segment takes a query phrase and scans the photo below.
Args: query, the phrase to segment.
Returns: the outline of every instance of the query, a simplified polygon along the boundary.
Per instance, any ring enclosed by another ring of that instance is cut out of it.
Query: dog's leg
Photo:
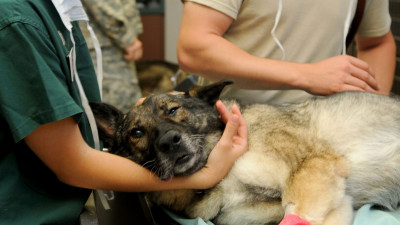
[[[280,201],[262,201],[258,202],[244,202],[238,205],[228,207],[222,210],[218,215],[214,221],[216,224],[231,225],[237,225],[260,224],[270,224],[274,222],[278,223],[283,218],[284,214],[282,206]]]
[[[323,225],[336,225],[341,224],[348,225],[352,224],[353,220],[353,213],[352,200],[350,196],[346,195],[345,195],[342,201],[339,205],[339,206],[331,210],[326,217],[325,222],[324,220]]]
[[[306,159],[298,169],[299,170],[293,172],[292,176],[289,178],[287,188],[283,191],[282,202],[285,209],[285,214],[295,214],[308,221],[313,225],[329,225],[333,224],[350,225],[352,220],[352,212],[351,198],[345,194],[345,180],[348,175],[348,168],[347,161],[340,157],[332,155],[322,155]]]
[[[192,205],[186,208],[185,212],[189,217],[190,218],[194,218],[199,217],[206,221],[214,219],[220,211],[223,203],[224,195],[223,191],[220,191],[220,187],[218,185],[215,187],[209,192],[199,201]]]

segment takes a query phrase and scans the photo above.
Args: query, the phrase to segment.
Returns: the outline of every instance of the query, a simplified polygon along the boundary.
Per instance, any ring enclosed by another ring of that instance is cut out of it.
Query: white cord
[[[96,55],[96,59],[97,69],[96,68],[98,82],[100,94],[100,95],[102,99],[102,88],[103,74],[102,55],[100,44],[96,35],[92,28],[89,24],[89,21],[86,21],[87,25],[87,28],[93,41],[94,46]]]
[[[70,32],[71,40],[73,44],[73,45],[72,49],[70,53],[70,65],[71,75],[74,79],[78,87],[78,90],[81,98],[82,104],[82,106],[88,118],[94,142],[95,148],[95,149],[100,150],[100,144],[98,132],[95,120],[93,113],[91,109],[87,98],[79,76],[77,71],[76,60],[75,43],[72,32]]]
[[[271,34],[274,40],[282,52],[282,59],[283,61],[286,57],[286,55],[285,50],[283,46],[279,40],[276,36],[275,31],[280,20],[280,19],[282,12],[283,4],[282,0],[279,0],[279,4],[278,9],[275,20],[275,22],[274,26],[271,31]]]
[[[355,1],[356,0],[350,0],[347,15],[344,26],[343,37],[343,50],[342,54],[345,55],[347,53],[346,44],[346,40],[350,27],[350,26],[352,19],[352,11]]]

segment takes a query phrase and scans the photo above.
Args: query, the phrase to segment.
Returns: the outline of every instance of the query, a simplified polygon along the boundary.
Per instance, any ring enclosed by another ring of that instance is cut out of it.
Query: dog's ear
[[[189,90],[184,94],[187,96],[196,97],[202,99],[202,100],[207,102],[211,105],[215,105],[216,101],[218,100],[220,95],[222,91],[226,85],[229,85],[235,83],[231,80],[223,80],[225,81],[221,81],[213,83],[209,85],[203,86],[195,86]]]
[[[93,112],[98,130],[100,139],[104,141],[104,147],[109,147],[113,145],[114,138],[115,132],[117,128],[120,124],[124,116],[122,112],[113,106],[105,103],[95,102],[90,102],[90,106]]]

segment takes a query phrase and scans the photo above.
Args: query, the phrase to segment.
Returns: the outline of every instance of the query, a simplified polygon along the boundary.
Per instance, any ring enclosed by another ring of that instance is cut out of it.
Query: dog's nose
[[[178,147],[180,147],[179,146],[181,142],[181,136],[179,132],[175,131],[169,131],[166,133],[160,138],[159,145],[160,150],[164,152],[168,152],[172,151]]]

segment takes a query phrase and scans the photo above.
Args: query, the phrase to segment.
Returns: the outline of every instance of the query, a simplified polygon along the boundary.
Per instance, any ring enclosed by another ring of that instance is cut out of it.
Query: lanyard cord
[[[58,12],[64,25],[69,31],[72,44],[72,48],[69,54],[69,60],[71,77],[71,81],[77,83],[78,89],[80,96],[83,109],[88,119],[92,134],[94,143],[94,148],[100,151],[100,142],[97,128],[95,119],[82,85],[81,81],[78,74],[76,64],[76,53],[75,42],[72,31],[72,26],[71,22],[74,21],[85,20],[87,24],[87,27],[93,40],[94,45],[96,53],[97,70],[96,72],[100,95],[102,97],[102,82],[103,74],[102,61],[102,57],[100,45],[98,40],[95,34],[89,24],[87,16],[83,9],[80,0],[72,0],[68,1],[64,0],[52,0],[52,1]],[[101,190],[97,190],[102,205],[105,210],[111,209],[107,199],[112,201],[113,197],[113,192],[111,192],[111,198],[107,195]]]
[[[280,49],[282,53],[282,57],[281,60],[285,60],[286,56],[285,50],[283,46],[279,40],[276,36],[275,32],[281,17],[283,7],[283,3],[282,0],[279,0],[278,10],[276,16],[274,25],[270,33],[271,33],[272,36],[275,42],[278,46]]]
[[[86,21],[87,27],[88,30],[93,41],[94,46],[96,54],[96,59],[97,69],[96,71],[99,88],[100,94],[101,97],[102,95],[102,86],[103,74],[102,55],[100,44],[92,28],[89,24],[89,21]]]
[[[76,64],[76,56],[75,43],[72,32],[70,32],[70,35],[73,46],[70,52],[70,63],[71,75],[71,79],[77,83],[78,88],[81,99],[83,109],[88,118],[94,142],[95,149],[100,150],[100,144],[98,132],[94,116],[85,93],[80,79],[77,71]]]
[[[71,78],[73,82],[75,80],[77,84],[82,104],[84,111],[87,116],[91,130],[93,138],[94,144],[95,149],[100,150],[100,142],[96,123],[95,118],[93,112],[90,107],[89,103],[78,74],[76,66],[76,56],[75,43],[72,32],[70,32],[70,35],[73,46],[71,50],[69,55],[70,60]],[[96,49],[97,69],[97,79],[99,83],[100,94],[101,92],[102,69],[101,56],[101,50],[98,44]],[[108,197],[103,190],[95,190],[98,194],[101,204],[105,210],[111,209],[107,199],[112,200],[113,198],[113,192],[110,193],[112,197]],[[93,31],[91,31],[91,35],[94,40],[98,42],[96,37]],[[96,42],[95,45],[96,47]]]
[[[350,0],[347,15],[344,26],[343,37],[343,45],[342,49],[343,49],[342,53],[344,56],[347,52],[347,45],[346,41],[350,26],[351,22],[352,11],[355,1],[356,0]]]

